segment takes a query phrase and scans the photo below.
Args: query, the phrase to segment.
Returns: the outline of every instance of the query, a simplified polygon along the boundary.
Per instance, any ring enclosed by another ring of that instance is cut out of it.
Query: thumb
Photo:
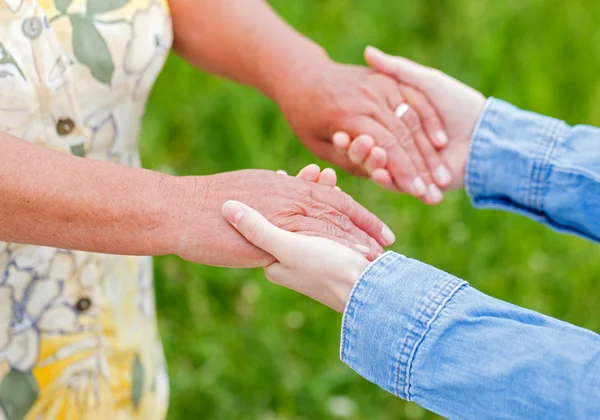
[[[432,69],[414,62],[406,58],[389,55],[374,47],[370,46],[365,49],[365,59],[372,68],[377,71],[388,75],[394,78],[400,83],[411,85],[420,90],[424,90],[429,86]]]
[[[262,214],[250,207],[242,203],[235,201],[227,201],[222,208],[223,217],[243,236],[252,244],[277,258],[278,251],[282,250],[282,244],[287,233],[269,222]]]

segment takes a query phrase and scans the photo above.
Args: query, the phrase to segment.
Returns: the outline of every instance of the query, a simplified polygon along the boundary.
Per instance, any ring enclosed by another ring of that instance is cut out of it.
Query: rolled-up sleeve
[[[409,399],[409,385],[408,380],[410,368],[417,347],[422,341],[431,325],[450,298],[467,283],[434,268],[389,251],[369,266],[355,287],[349,300],[343,319],[341,359],[364,377],[392,393],[405,399]]]
[[[576,234],[595,241],[600,241],[600,129],[588,126],[570,126],[560,120],[521,110],[512,105],[497,99],[490,98],[473,135],[466,175],[466,190],[475,206],[481,208],[492,208],[520,213],[560,231]]]
[[[397,396],[409,400],[445,417],[467,419],[497,418],[506,419],[539,418],[578,419],[600,418],[600,336],[592,332],[487,296],[455,277],[415,260],[393,253],[387,253],[371,264],[354,287],[343,317],[341,348],[341,359],[362,376]]]

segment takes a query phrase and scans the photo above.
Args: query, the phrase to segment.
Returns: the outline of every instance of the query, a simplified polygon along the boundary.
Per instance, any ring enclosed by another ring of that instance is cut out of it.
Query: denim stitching
[[[456,284],[468,284],[462,280],[452,277],[442,286],[434,287],[423,299],[423,304],[418,306],[420,308],[414,316],[414,319],[409,328],[407,326],[407,332],[401,346],[400,359],[397,363],[394,392],[398,395],[410,401],[409,388],[409,370],[413,355],[413,351],[423,339],[425,335],[429,330],[431,322],[437,318],[438,308],[445,304],[447,295],[452,292],[451,287]],[[399,386],[402,379],[404,386]]]
[[[433,325],[443,310],[459,291],[468,286],[468,283],[457,278],[454,278],[449,281],[441,292],[437,297],[442,297],[446,294],[444,298],[437,306],[437,308],[429,320],[419,340],[412,349],[411,354],[407,368],[406,379],[406,394],[409,400],[412,398],[410,394],[411,390],[411,386],[410,379],[411,379],[413,362],[419,347],[424,341],[427,334],[431,329]]]
[[[481,113],[472,135],[471,142],[465,173],[465,188],[468,196],[475,202],[475,195],[472,190],[480,190],[480,175],[474,170],[475,162],[479,161],[480,157],[479,147],[476,146],[480,143],[475,140],[479,138],[484,126],[486,125],[487,121],[486,119],[496,98],[490,97],[487,101]],[[474,189],[470,188],[472,184],[478,187]]]
[[[561,134],[561,121],[555,120],[554,128],[550,134],[550,140],[540,168],[539,179],[538,184],[539,182],[538,194],[536,198],[536,209],[542,214],[544,213],[543,206],[543,185],[542,179],[545,173],[551,169],[551,163],[550,159],[552,154],[555,149]]]

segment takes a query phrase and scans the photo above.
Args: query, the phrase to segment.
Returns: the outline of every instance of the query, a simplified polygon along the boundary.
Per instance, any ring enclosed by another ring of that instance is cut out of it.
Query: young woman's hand
[[[365,57],[370,66],[379,72],[395,78],[400,83],[412,86],[404,89],[402,93],[406,101],[420,116],[424,122],[430,119],[437,121],[440,117],[450,139],[449,143],[442,151],[442,156],[450,169],[452,181],[445,189],[455,189],[464,187],[465,170],[469,152],[472,134],[485,105],[486,99],[481,93],[438,70],[423,66],[405,58],[390,56],[370,46],[365,52]],[[386,170],[380,169],[373,172],[373,179],[384,186],[394,185],[390,175]],[[424,93],[435,111],[431,112],[432,107],[422,105],[421,97]]]

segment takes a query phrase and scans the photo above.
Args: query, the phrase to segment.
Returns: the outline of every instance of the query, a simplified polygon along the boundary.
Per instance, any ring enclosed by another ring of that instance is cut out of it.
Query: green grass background
[[[156,282],[160,327],[166,350],[171,380],[170,419],[409,419],[436,418],[432,414],[392,396],[360,378],[338,360],[340,316],[312,301],[266,282],[261,271],[217,269],[190,264],[171,256],[156,260]],[[600,3],[596,0],[272,0],[272,5],[294,26],[323,45],[336,60],[362,64],[362,49],[369,43],[441,69],[487,94],[505,99],[525,108],[559,117],[571,123],[600,124]],[[580,239],[558,234],[521,217],[493,211],[474,211],[463,191],[450,194],[442,205],[430,209],[411,198],[386,192],[365,181],[341,175],[340,186],[393,227],[399,239],[393,249],[461,277],[488,294],[600,332],[600,248]],[[181,175],[208,174],[245,168],[286,169],[292,173],[314,160],[291,132],[275,105],[250,89],[219,80],[195,70],[177,57],[172,55],[154,90],[145,120],[141,145],[145,166]]]

